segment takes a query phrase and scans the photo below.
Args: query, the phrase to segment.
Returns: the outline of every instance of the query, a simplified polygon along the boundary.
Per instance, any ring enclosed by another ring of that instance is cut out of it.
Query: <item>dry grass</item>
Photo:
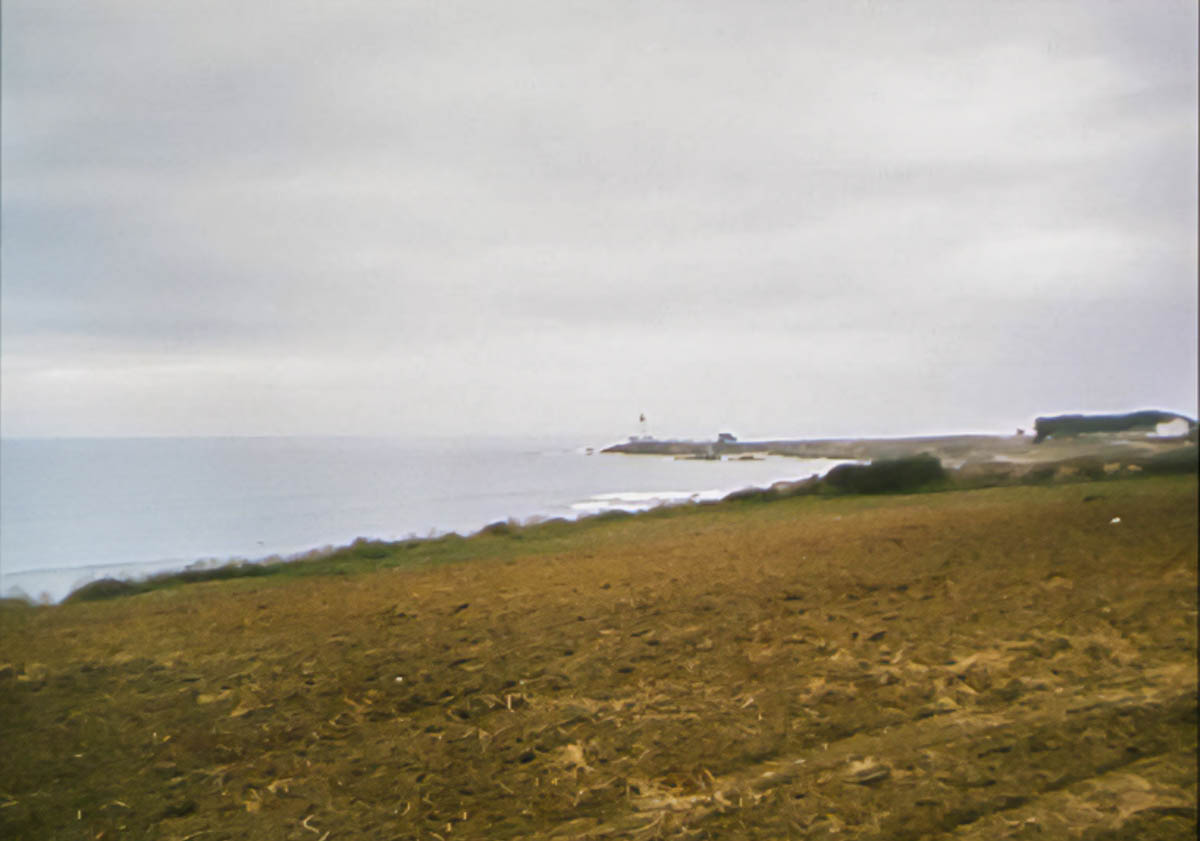
[[[110,601],[0,611],[0,728],[0,836],[18,838],[310,839],[711,838],[1125,837],[1190,837],[1195,830],[1197,490],[1195,476],[881,498],[796,498],[764,505],[728,505],[526,534],[482,536],[453,549],[474,562],[400,568],[340,577],[247,579],[194,585]]]

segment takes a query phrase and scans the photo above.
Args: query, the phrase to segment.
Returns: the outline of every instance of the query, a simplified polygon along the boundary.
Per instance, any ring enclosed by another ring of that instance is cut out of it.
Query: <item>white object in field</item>
[[[1183,418],[1177,418],[1173,420],[1157,424],[1154,433],[1155,437],[1174,437],[1186,435],[1189,429],[1189,423]]]
[[[1115,517],[1110,520],[1110,524],[1117,524],[1121,522],[1121,518],[1119,517]]]

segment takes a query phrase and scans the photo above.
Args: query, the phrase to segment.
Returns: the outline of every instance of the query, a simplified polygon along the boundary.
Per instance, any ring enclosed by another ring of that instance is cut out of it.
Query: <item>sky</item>
[[[1008,433],[1043,414],[1159,408],[1197,414],[1197,4],[1192,0],[1017,0],[918,2],[848,0],[407,2],[403,0],[165,3],[160,0],[5,0],[0,71],[0,435],[14,436],[277,435],[572,435],[605,441],[637,432],[640,412],[658,437],[895,435],[972,431]]]

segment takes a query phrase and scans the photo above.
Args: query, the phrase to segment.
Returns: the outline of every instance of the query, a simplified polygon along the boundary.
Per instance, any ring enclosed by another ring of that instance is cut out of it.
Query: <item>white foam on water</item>
[[[717,489],[695,491],[625,492],[596,494],[584,500],[572,503],[571,509],[583,513],[600,513],[611,510],[642,511],[665,505],[678,505],[688,503],[719,500],[729,492]]]

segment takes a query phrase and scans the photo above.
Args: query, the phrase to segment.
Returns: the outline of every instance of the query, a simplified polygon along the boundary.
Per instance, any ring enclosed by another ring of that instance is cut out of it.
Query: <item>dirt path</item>
[[[619,522],[583,531],[551,552],[515,550],[497,560],[432,569],[283,582],[246,580],[188,587],[120,600],[0,614],[0,773],[0,836],[7,838],[322,839],[903,838],[1192,838],[1196,823],[1196,480],[1187,477],[878,499],[790,500]]]

